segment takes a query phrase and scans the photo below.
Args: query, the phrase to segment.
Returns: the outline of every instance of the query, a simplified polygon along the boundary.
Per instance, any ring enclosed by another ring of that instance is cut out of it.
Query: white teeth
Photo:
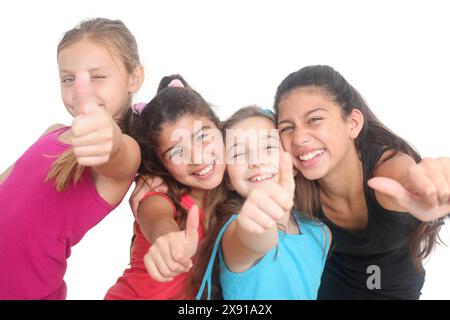
[[[260,182],[271,178],[275,175],[273,174],[265,174],[261,175],[248,179],[252,182]]]
[[[200,171],[193,174],[200,176],[206,175],[206,174],[210,173],[213,168],[214,164],[215,163],[213,163],[209,165]]]
[[[318,149],[320,150],[316,150],[303,155],[300,155],[299,158],[301,161],[305,161],[310,160],[323,153],[324,151],[324,149]]]

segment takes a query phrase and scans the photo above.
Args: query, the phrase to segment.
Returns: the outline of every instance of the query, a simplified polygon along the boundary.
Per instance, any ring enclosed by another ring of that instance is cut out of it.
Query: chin
[[[300,171],[300,172],[303,176],[304,177],[308,180],[318,180],[324,177],[325,175],[325,173],[318,170],[302,170],[304,171]]]
[[[210,190],[215,188],[219,186],[222,181],[222,177],[214,177],[214,178],[208,181],[205,186],[205,189]]]

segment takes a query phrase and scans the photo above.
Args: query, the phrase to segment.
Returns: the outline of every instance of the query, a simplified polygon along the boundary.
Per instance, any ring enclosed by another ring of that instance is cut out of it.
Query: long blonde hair
[[[65,48],[81,40],[86,39],[92,40],[120,58],[129,74],[133,73],[140,65],[140,61],[136,39],[122,21],[103,18],[96,18],[88,20],[82,22],[74,28],[66,32],[62,38],[57,48],[57,56]],[[57,191],[64,191],[67,187],[70,181],[73,181],[74,185],[79,181],[84,170],[84,166],[78,164],[72,149],[70,148],[59,156],[54,162],[47,176],[46,181],[53,181]],[[130,95],[127,108],[131,106],[131,100],[132,96]]]

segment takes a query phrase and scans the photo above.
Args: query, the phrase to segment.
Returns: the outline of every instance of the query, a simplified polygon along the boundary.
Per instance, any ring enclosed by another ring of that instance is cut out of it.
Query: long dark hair
[[[191,191],[189,187],[182,184],[173,178],[164,166],[157,154],[160,134],[164,126],[175,123],[184,116],[205,117],[216,125],[220,130],[220,121],[207,102],[203,99],[201,95],[191,88],[183,78],[179,75],[171,75],[163,78],[160,83],[157,95],[138,113],[130,109],[122,119],[120,125],[122,132],[131,136],[138,142],[141,150],[141,164],[138,170],[138,174],[142,176],[156,176],[161,177],[168,186],[168,190],[167,194],[174,204],[179,213],[177,221],[182,229],[185,227],[187,212],[180,204],[181,198],[183,194]],[[175,79],[179,79],[186,87],[163,87]]]
[[[419,153],[406,141],[395,134],[379,121],[360,94],[342,75],[329,66],[323,65],[316,65],[303,68],[287,76],[278,87],[275,97],[274,107],[277,117],[279,103],[290,93],[296,89],[308,87],[317,88],[329,99],[341,107],[342,116],[346,118],[354,109],[358,109],[365,116],[362,130],[355,141],[355,147],[358,153],[364,169],[364,179],[365,183],[373,174],[374,166],[378,165],[383,154],[389,151],[389,155],[384,161],[390,159],[399,152],[409,155],[418,163],[421,159]],[[439,235],[442,219],[431,223],[420,223],[411,234],[411,247],[414,263],[418,271],[422,271],[422,262],[432,251],[436,243],[440,241]],[[319,184],[315,181],[308,180],[299,173],[296,177],[296,204],[301,211],[311,212],[315,213],[320,209]],[[375,165],[366,165],[371,162]]]

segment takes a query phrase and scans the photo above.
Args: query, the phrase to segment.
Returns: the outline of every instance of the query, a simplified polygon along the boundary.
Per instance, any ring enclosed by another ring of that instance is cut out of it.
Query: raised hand
[[[252,234],[263,234],[268,230],[276,227],[276,224],[292,209],[295,187],[295,183],[293,173],[293,167],[291,155],[281,150],[280,155],[279,177],[278,182],[269,181],[260,187],[251,191],[241,210],[238,215],[237,219],[238,227]]]
[[[120,129],[111,116],[106,110],[95,103],[90,85],[90,77],[88,72],[79,73],[74,83],[74,98],[73,105],[77,115],[73,120],[70,132],[70,139],[72,144],[73,150],[79,164],[85,166],[97,166],[107,163],[111,157],[119,148],[122,141],[122,135]]]
[[[420,163],[410,166],[404,179],[400,182],[389,178],[381,177],[376,177],[369,180],[367,184],[377,192],[387,195],[397,203],[405,212],[409,212],[418,219],[425,222],[434,220],[444,216],[450,214],[450,158],[441,158],[435,159],[425,158]]]
[[[170,281],[179,274],[189,271],[193,265],[192,258],[196,253],[199,240],[198,232],[199,220],[199,209],[195,204],[189,211],[186,224],[186,229],[178,232],[172,232],[157,238],[144,257],[144,262],[148,272],[152,278],[160,282]]]

